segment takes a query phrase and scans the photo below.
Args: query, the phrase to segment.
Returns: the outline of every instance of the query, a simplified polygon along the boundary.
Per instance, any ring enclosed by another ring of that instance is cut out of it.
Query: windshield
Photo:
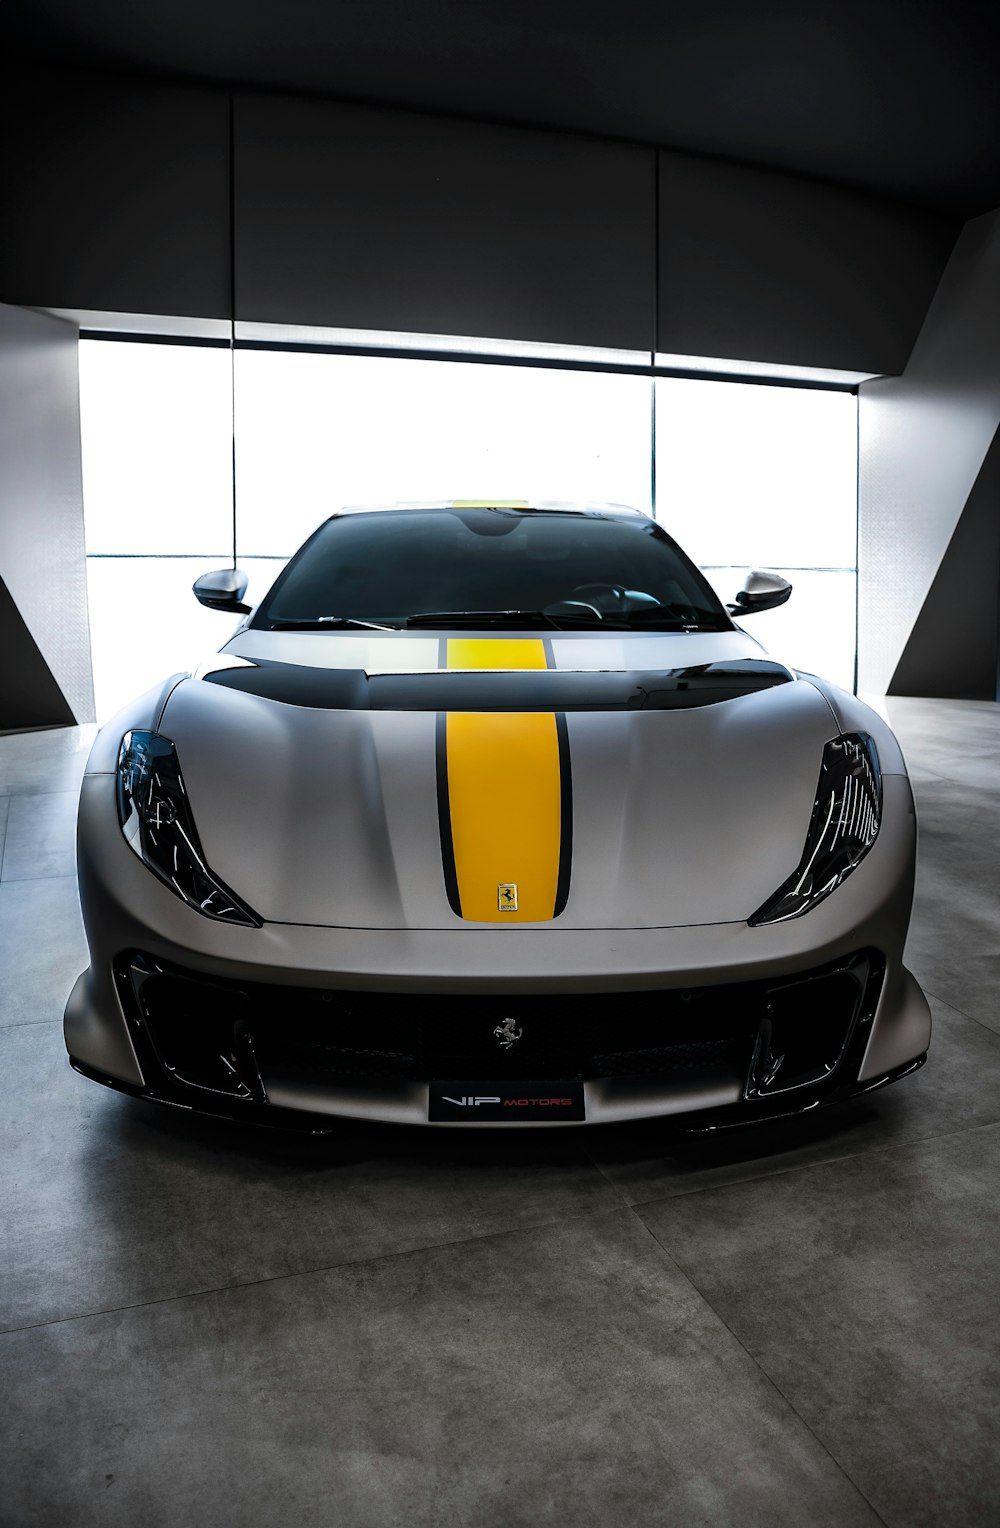
[[[335,517],[323,524],[290,562],[258,609],[252,625],[267,628],[369,625],[393,628],[516,625],[525,627],[651,629],[730,629],[731,623],[709,584],[660,526],[643,517],[588,512],[479,508],[370,511]]]

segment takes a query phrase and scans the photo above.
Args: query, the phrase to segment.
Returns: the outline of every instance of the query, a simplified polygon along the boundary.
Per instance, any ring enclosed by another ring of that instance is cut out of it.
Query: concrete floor
[[[673,1137],[657,1125],[494,1135],[349,1126],[320,1141],[199,1122],[110,1094],[70,1072],[61,1045],[61,1008],[85,957],[72,862],[72,819],[88,738],[77,730],[0,738],[0,1125],[1,1129],[0,1524],[122,1528],[572,1524],[783,1525],[994,1525],[1000,1522],[1000,871],[1000,706],[907,700],[889,703],[914,776],[922,827],[919,885],[908,961],[930,994],[936,1026],[930,1062],[915,1078],[832,1113],[714,1141]]]

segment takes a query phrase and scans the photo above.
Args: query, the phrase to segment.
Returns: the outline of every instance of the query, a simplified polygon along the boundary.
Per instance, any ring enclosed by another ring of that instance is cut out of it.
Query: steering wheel
[[[542,614],[556,618],[560,616],[572,617],[591,616],[599,621],[603,619],[602,612],[593,604],[586,601],[568,598],[553,601],[543,608]]]
[[[611,583],[590,583],[577,586],[570,591],[568,598],[572,601],[578,600],[589,605],[599,613],[608,614],[620,611],[624,606],[626,592],[623,586]]]

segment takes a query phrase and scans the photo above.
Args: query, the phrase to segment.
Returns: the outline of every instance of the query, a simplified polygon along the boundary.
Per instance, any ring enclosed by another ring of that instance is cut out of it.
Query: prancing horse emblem
[[[514,1043],[521,1038],[523,1028],[516,1028],[514,1018],[508,1017],[494,1029],[493,1034],[498,1040],[502,1048],[511,1048]]]

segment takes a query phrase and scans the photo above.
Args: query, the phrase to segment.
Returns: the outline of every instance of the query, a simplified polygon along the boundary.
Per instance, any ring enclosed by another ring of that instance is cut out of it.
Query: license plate
[[[583,1082],[578,1081],[514,1082],[430,1082],[429,1087],[429,1122],[456,1121],[470,1123],[509,1123],[549,1121],[584,1121],[585,1115]]]

